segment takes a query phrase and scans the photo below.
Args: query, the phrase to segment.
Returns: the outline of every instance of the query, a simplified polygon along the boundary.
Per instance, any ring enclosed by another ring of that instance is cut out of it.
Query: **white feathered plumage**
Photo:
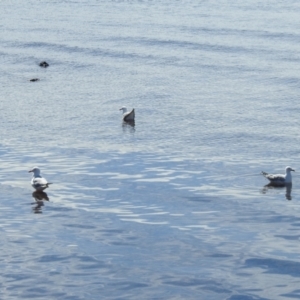
[[[47,188],[48,188],[51,183],[47,182],[47,180],[43,177],[42,177],[40,173],[40,169],[37,167],[35,167],[28,172],[33,172],[33,176],[31,180],[31,184],[33,188],[37,191],[42,191]]]

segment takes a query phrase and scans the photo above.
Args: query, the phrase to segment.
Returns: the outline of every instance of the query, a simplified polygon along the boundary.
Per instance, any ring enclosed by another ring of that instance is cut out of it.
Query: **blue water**
[[[15,0],[0,4],[0,89],[1,138],[0,143],[0,205],[1,250],[0,299],[226,299],[230,300],[271,299],[300,299],[300,273],[299,234],[300,219],[298,162],[300,158],[299,115],[300,63],[299,3],[295,1],[234,1],[139,1],[27,1],[23,3]],[[266,179],[259,175],[261,171],[281,173],[288,164],[296,169],[292,189],[265,187]],[[38,165],[51,185],[43,202],[38,200],[31,187],[29,169]],[[123,124],[119,108],[124,105],[137,111],[135,125]],[[45,69],[38,66],[44,59],[51,65]],[[40,78],[38,82],[29,82],[33,78]]]

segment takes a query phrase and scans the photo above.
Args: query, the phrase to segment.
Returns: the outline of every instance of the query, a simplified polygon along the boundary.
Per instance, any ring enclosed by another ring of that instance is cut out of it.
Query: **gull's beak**
[[[34,171],[31,170],[27,172],[29,172],[29,173]]]
[[[293,169],[290,170],[295,172],[295,170]]]

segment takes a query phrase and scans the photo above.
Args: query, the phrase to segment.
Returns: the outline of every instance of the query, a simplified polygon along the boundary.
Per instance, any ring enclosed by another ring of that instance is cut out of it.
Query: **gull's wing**
[[[123,120],[126,121],[133,121],[135,117],[135,110],[133,109],[129,112],[124,114]]]
[[[265,172],[262,172],[262,175],[268,179],[271,183],[277,183],[281,184],[280,183],[284,184],[285,182],[285,176],[281,174],[269,174]]]
[[[33,178],[31,182],[32,186],[37,189],[43,188],[47,188],[49,183],[47,181],[45,178],[39,177],[41,178]]]

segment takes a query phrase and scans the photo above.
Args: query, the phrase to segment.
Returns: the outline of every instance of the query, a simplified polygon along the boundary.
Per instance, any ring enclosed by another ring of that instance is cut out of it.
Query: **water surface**
[[[216,3],[184,1],[74,1],[52,2],[46,1],[19,3],[15,1],[1,5],[0,84],[1,138],[0,149],[0,179],[2,244],[0,286],[2,299],[100,299],[292,299],[300,299],[299,280],[299,176],[294,173],[292,189],[265,187],[266,181],[259,173],[263,171],[281,173],[288,164],[298,171],[299,117],[299,40],[298,27],[299,4],[293,1],[260,3],[256,2]],[[44,175],[52,183],[42,203],[31,188],[28,170],[37,164]],[[136,109],[135,127],[122,123],[119,108],[124,105]],[[41,68],[37,65],[45,59],[50,65],[48,69]],[[30,78],[40,78],[38,82],[30,82]]]

